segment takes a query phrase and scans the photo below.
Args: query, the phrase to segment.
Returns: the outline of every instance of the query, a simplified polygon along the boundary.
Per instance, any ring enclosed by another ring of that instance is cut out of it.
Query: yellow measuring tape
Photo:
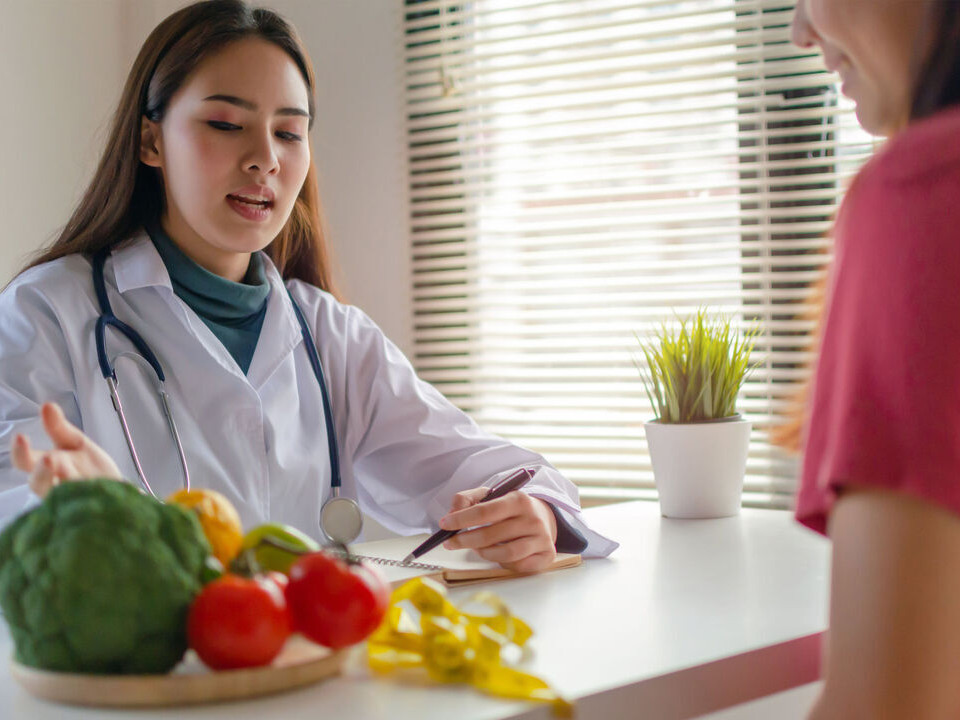
[[[391,605],[382,624],[368,639],[368,655],[370,667],[377,672],[387,672],[400,668],[424,667],[434,680],[450,683],[468,683],[490,694],[506,698],[530,700],[550,703],[555,717],[572,717],[573,706],[537,677],[508,666],[502,652],[512,645],[522,649],[533,634],[528,625],[513,615],[499,597],[489,592],[480,592],[470,598],[466,605],[481,604],[493,609],[492,615],[473,615],[461,611],[447,598],[445,588],[429,578],[414,578],[393,591]],[[409,602],[420,614],[419,625],[402,603]]]

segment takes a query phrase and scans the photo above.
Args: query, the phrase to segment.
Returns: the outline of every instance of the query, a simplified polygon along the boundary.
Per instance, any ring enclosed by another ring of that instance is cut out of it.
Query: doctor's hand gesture
[[[517,490],[485,503],[480,503],[490,490],[486,486],[459,492],[453,498],[451,510],[440,522],[441,529],[462,531],[444,543],[447,549],[472,548],[483,558],[519,572],[534,572],[545,569],[557,557],[555,546],[557,534],[556,517],[546,502]]]
[[[29,483],[31,490],[43,499],[51,488],[63,481],[95,477],[121,479],[121,473],[109,455],[67,420],[61,408],[56,403],[45,403],[40,410],[44,427],[54,446],[52,450],[42,451],[31,448],[28,438],[18,433],[13,440],[11,453],[14,466],[30,474]]]

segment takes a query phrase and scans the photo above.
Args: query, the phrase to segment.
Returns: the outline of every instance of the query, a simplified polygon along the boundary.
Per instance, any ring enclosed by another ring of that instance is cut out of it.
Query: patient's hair
[[[287,53],[299,69],[308,91],[311,128],[315,111],[315,81],[311,62],[294,28],[274,11],[250,6],[242,0],[207,0],[186,6],[163,20],[147,37],[127,77],[104,150],[92,180],[58,238],[29,263],[29,267],[73,253],[91,254],[127,239],[162,210],[163,190],[160,170],[140,163],[141,122],[144,117],[156,122],[162,121],[172,96],[204,60],[236,41],[253,37],[271,42]],[[313,160],[287,223],[266,250],[284,278],[297,278],[335,293],[321,217],[317,175]]]
[[[928,13],[915,46],[912,72],[914,79],[910,121],[922,119],[950,106],[960,104],[960,0],[929,0]],[[809,381],[798,388],[792,407],[786,414],[784,422],[773,427],[770,432],[772,442],[792,452],[802,451],[804,425],[808,411],[807,404]],[[811,348],[816,349],[819,344],[819,335],[826,295],[826,273],[812,285],[810,298],[812,309],[808,317],[816,319],[816,327],[811,340]]]
[[[951,105],[960,103],[960,0],[932,0],[922,38],[918,43],[914,64],[914,94],[910,119],[916,120],[930,115]]]

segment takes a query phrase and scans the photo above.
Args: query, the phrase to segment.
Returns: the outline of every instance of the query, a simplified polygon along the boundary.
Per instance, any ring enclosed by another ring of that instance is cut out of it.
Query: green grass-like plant
[[[652,406],[658,413],[657,419],[663,423],[694,423],[736,416],[735,404],[741,386],[757,364],[750,365],[750,357],[759,329],[755,327],[742,334],[733,329],[729,317],[711,316],[701,307],[693,317],[679,318],[679,327],[671,331],[664,322],[650,343],[637,338],[646,359],[646,368],[635,360]]]

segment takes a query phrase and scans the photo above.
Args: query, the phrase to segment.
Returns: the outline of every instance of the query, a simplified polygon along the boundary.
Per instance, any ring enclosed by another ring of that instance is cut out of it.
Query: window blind
[[[753,425],[744,497],[746,504],[787,508],[794,492],[797,462],[769,443],[766,430],[782,416],[795,385],[810,372],[808,285],[822,274],[831,254],[827,232],[846,181],[874,149],[816,55],[793,47],[788,36],[793,4],[782,0],[475,0],[407,0],[405,16],[404,71],[415,329],[414,362],[418,372],[489,430],[542,453],[580,486],[584,500],[656,495],[642,424],[654,416],[634,363],[641,358],[636,338],[648,337],[663,320],[704,306],[760,328],[754,358],[761,363],[744,387],[737,407]]]

